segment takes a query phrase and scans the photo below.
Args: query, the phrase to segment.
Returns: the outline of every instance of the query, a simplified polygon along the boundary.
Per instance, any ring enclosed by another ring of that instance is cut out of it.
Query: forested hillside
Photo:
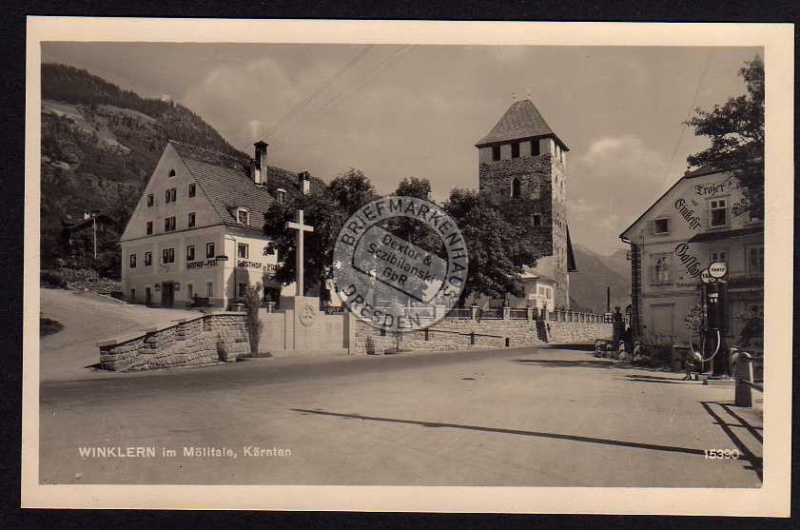
[[[189,109],[175,102],[144,98],[82,70],[58,64],[42,65],[41,191],[42,268],[52,267],[58,257],[76,267],[87,267],[86,256],[70,257],[61,242],[62,221],[81,216],[84,211],[97,211],[115,219],[113,230],[99,244],[101,272],[112,275],[119,272],[117,241],[167,141],[172,139],[223,152],[241,155],[215,130]]]

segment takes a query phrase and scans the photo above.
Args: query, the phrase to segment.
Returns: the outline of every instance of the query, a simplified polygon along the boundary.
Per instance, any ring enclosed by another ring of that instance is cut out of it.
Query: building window
[[[531,140],[530,144],[531,146],[531,156],[536,156],[540,155],[539,141],[537,140]]]
[[[654,256],[653,284],[666,284],[671,282],[671,254],[661,254]]]
[[[164,248],[166,249],[162,249],[162,263],[166,264],[170,263],[174,263],[174,248]]]
[[[171,216],[164,219],[164,228],[165,232],[173,231],[176,230],[176,218],[175,216]]]
[[[238,286],[238,297],[243,298],[246,294],[247,287],[248,283],[239,283]]]
[[[172,188],[165,190],[165,202],[168,203],[172,202],[176,202],[177,192],[176,188]]]
[[[552,289],[548,287],[546,288],[545,289],[546,297],[548,300],[552,299]]]
[[[278,203],[281,204],[285,204],[286,202],[286,197],[287,193],[285,189],[279,188],[276,191],[276,195]]]
[[[129,262],[130,268],[136,268],[136,254],[130,254],[129,258]]]
[[[147,251],[149,252],[145,252],[144,257],[144,266],[151,266],[152,264],[152,252]]]
[[[196,216],[195,212],[192,212],[188,214],[188,222],[187,224],[188,228],[195,228]]]
[[[519,158],[520,149],[520,145],[519,142],[513,142],[511,145],[511,158]]]
[[[249,225],[249,212],[245,209],[240,207],[237,211],[237,222],[241,224],[248,225]]]
[[[764,270],[764,246],[747,247],[747,272],[750,273],[763,274]]]
[[[727,255],[726,251],[722,250],[718,250],[716,251],[712,251],[710,255],[711,257],[711,261],[714,262],[719,261],[723,262],[727,262]]]
[[[493,146],[492,149],[492,160],[495,161],[499,161],[501,158],[501,147],[499,146]]]
[[[152,235],[153,233],[153,223],[152,221],[148,221],[146,225],[146,234],[148,235]]]
[[[661,219],[657,219],[653,221],[653,235],[665,235],[669,234],[669,218],[665,218]]]
[[[188,245],[186,251],[186,257],[187,261],[194,261],[195,259],[195,246],[193,245]]]
[[[206,284],[206,295],[209,299],[213,298],[214,294],[214,286],[213,281],[208,281]]]
[[[189,183],[188,193],[188,197],[193,199],[196,195],[196,185],[195,183],[191,183],[190,185]]]
[[[176,175],[176,171],[173,169],[169,171],[168,176],[169,178],[177,176]]]
[[[152,193],[147,195],[147,207],[152,207],[154,204],[154,196]]]
[[[520,197],[521,193],[521,183],[519,179],[515,177],[515,178],[512,179],[511,192],[511,197]]]
[[[206,257],[207,259],[214,258],[215,256],[215,244],[212,242],[206,244]]]
[[[710,214],[710,226],[713,228],[727,226],[728,219],[727,218],[727,204],[726,199],[716,199],[709,202]]]
[[[534,227],[538,227],[541,226],[541,215],[539,214],[533,214],[532,218]]]
[[[249,245],[240,243],[237,246],[237,254],[238,258],[244,259],[248,259],[249,257]]]
[[[187,298],[188,300],[192,300],[194,299],[194,295],[193,284],[191,283],[187,283]]]

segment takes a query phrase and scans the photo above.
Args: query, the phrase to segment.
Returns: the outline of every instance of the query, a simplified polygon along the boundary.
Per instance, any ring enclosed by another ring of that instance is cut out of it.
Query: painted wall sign
[[[678,256],[686,271],[693,277],[700,276],[702,271],[699,260],[689,252],[689,245],[686,243],[680,243],[675,248],[674,253]]]
[[[695,194],[698,196],[712,197],[722,193],[726,193],[739,188],[738,180],[734,178],[729,178],[724,181],[715,183],[699,184],[694,186]]]
[[[675,208],[691,229],[695,230],[699,229],[701,225],[700,220],[700,215],[696,213],[694,209],[691,209],[683,198],[679,198],[674,204]]]
[[[202,261],[198,261],[192,262],[187,263],[187,269],[204,268],[208,268],[216,266],[218,262],[216,258],[213,258]]]

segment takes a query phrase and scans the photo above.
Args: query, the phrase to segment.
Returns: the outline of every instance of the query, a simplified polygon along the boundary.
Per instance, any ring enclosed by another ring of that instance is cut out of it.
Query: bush
[[[245,293],[243,302],[247,310],[246,327],[249,339],[251,355],[258,354],[260,336],[263,326],[259,317],[259,310],[261,306],[261,295],[260,297],[261,284],[257,283],[255,287],[248,286]]]
[[[54,288],[67,288],[67,281],[59,271],[46,270],[40,272],[40,283],[43,287]]]

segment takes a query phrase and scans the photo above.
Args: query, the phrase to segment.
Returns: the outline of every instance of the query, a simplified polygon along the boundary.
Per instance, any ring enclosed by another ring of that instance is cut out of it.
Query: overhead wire
[[[708,71],[711,61],[713,49],[709,49],[706,59],[705,65],[695,90],[692,102],[685,118],[682,122],[680,132],[673,149],[665,170],[661,186],[663,188],[670,178],[670,171],[673,160],[679,147],[685,131],[687,127],[687,123],[695,109],[698,97]]]
[[[411,49],[415,45],[405,45],[394,53],[385,57],[374,66],[372,72],[368,74],[362,82],[350,85],[338,92],[313,115],[317,118],[326,115],[334,109],[356,94],[369,83],[396,65]],[[273,139],[279,140],[287,137],[299,126],[299,122],[296,122],[282,133],[277,135]]]
[[[343,67],[340,69],[301,101],[286,114],[274,122],[267,130],[266,137],[270,137],[274,134],[301,112],[323,92],[348,71],[372,49],[375,45],[369,45],[363,49]]]

